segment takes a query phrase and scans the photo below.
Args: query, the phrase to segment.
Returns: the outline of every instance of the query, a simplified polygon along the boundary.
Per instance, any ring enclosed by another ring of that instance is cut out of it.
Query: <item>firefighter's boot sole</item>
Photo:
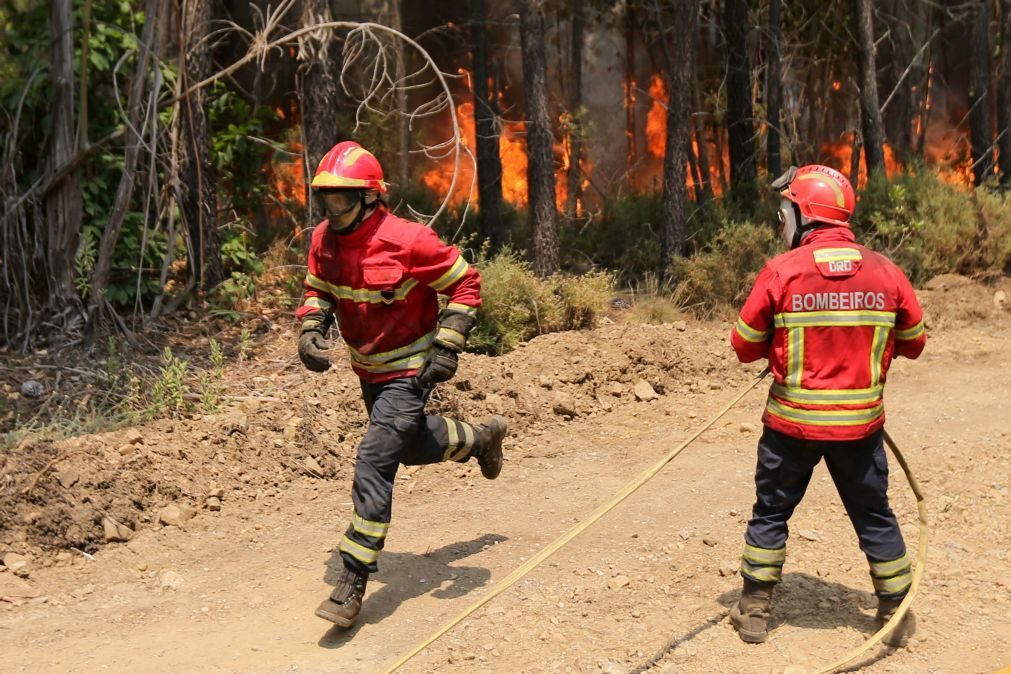
[[[493,480],[499,476],[503,463],[503,455],[502,448],[503,440],[507,432],[507,423],[505,418],[499,415],[494,415],[482,424],[488,435],[485,445],[477,456],[478,461],[482,474],[486,479]]]

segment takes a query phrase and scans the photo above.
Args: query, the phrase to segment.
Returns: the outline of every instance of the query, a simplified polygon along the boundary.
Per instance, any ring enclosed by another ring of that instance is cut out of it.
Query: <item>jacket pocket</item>
[[[399,287],[404,277],[404,268],[399,265],[386,264],[381,266],[363,266],[363,280],[369,290],[378,291],[383,302],[389,304],[395,301]]]

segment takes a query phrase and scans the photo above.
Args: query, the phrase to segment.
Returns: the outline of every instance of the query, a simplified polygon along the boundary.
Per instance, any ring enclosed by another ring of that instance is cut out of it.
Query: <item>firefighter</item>
[[[351,367],[358,376],[369,421],[366,433],[357,448],[352,494],[354,513],[338,548],[344,565],[332,594],[315,610],[316,615],[343,627],[351,627],[360,610],[369,573],[375,573],[390,523],[394,479],[399,466],[476,459],[485,478],[496,479],[502,467],[502,442],[507,430],[504,418],[495,415],[476,425],[425,413],[425,404],[432,387],[453,377],[481,302],[479,275],[454,247],[443,244],[429,227],[394,216],[379,197],[388,190],[377,157],[351,140],[335,145],[321,160],[310,185],[327,218],[312,231],[303,303],[295,315],[302,321],[297,351],[304,366],[315,373],[330,369],[327,334],[334,321],[348,349]],[[448,305],[440,312],[438,294],[448,296]]]
[[[888,468],[883,446],[884,407],[881,396],[892,357],[918,358],[926,340],[921,307],[905,274],[887,258],[856,243],[848,222],[856,202],[851,184],[840,172],[825,166],[811,165],[789,170],[771,184],[781,195],[780,232],[790,251],[769,260],[757,278],[731,334],[731,343],[741,363],[767,358],[774,379],[765,408],[756,471],[756,501],[746,531],[741,567],[743,590],[739,601],[730,611],[730,619],[744,642],[759,643],[765,641],[773,588],[780,581],[785,561],[789,519],[804,495],[817,462],[823,457],[868,561],[872,584],[878,599],[876,619],[879,628],[890,619],[911,585],[910,563],[900,529],[887,498]],[[916,628],[913,616],[909,612],[885,640],[890,646],[903,646]]]

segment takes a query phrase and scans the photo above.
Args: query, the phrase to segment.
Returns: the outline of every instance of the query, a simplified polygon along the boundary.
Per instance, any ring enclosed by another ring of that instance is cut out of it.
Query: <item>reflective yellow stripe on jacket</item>
[[[384,297],[382,291],[365,288],[354,288],[332,284],[311,274],[306,275],[306,284],[313,288],[330,294],[339,300],[348,300],[358,303],[390,303],[405,300],[407,296],[418,284],[417,279],[409,278],[399,287],[394,290],[392,296]]]

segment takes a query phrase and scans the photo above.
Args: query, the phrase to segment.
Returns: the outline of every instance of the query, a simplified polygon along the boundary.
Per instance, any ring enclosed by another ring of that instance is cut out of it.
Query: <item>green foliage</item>
[[[730,223],[717,234],[710,245],[694,256],[680,260],[675,267],[675,276],[679,281],[675,296],[678,303],[698,314],[710,315],[723,304],[740,305],[748,293],[755,277],[766,261],[780,251],[780,239],[769,225],[746,223]]]
[[[592,272],[576,277],[557,275],[542,280],[534,275],[528,263],[522,260],[508,249],[493,258],[478,265],[481,272],[483,304],[477,316],[477,324],[469,340],[469,350],[498,355],[512,350],[519,343],[538,335],[557,331],[592,327],[600,313],[608,306],[614,278],[606,272]]]
[[[973,273],[986,266],[978,259],[979,237],[987,235],[979,230],[979,217],[971,195],[941,182],[935,173],[922,167],[915,168],[887,180],[882,177],[873,178],[862,191],[853,220],[858,237],[868,246],[885,254],[903,268],[915,286],[921,284],[936,274],[947,272]]]
[[[228,89],[220,82],[213,85],[208,113],[208,124],[211,143],[210,154],[217,171],[218,180],[225,189],[219,191],[219,208],[248,215],[255,211],[266,198],[267,186],[263,181],[261,169],[271,149],[266,143],[253,140],[265,135],[264,127],[277,119],[277,115],[270,107],[262,106],[255,109],[236,92]]]
[[[190,390],[187,380],[189,366],[186,361],[175,356],[169,347],[165,347],[163,354],[163,361],[158,377],[153,383],[149,402],[145,411],[145,416],[150,419],[166,416],[176,416],[188,411],[189,407],[186,397]]]

